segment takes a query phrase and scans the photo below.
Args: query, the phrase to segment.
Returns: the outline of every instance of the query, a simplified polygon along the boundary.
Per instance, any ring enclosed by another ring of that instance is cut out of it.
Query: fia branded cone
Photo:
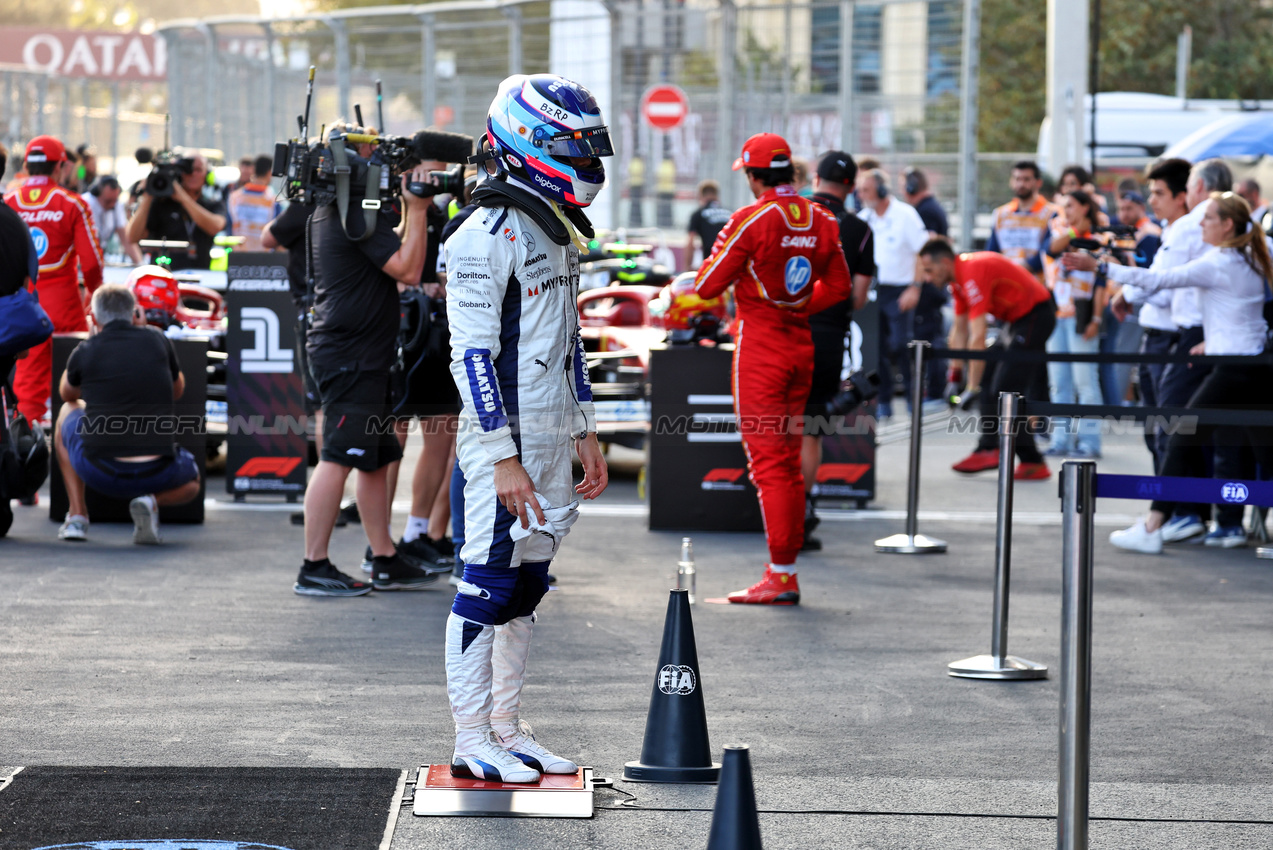
[[[626,763],[624,771],[624,781],[672,783],[715,783],[720,776],[720,764],[712,762],[688,592],[683,589],[672,589],[669,601],[662,644],[648,714],[640,761]]]
[[[727,745],[724,749],[723,764],[707,846],[707,850],[761,850],[762,846],[748,745]]]

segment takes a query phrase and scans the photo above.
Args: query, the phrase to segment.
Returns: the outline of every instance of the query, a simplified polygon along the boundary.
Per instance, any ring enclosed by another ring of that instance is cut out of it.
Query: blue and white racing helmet
[[[488,113],[488,133],[497,161],[504,172],[550,200],[578,207],[588,207],[605,183],[605,170],[600,158],[615,154],[609,132],[593,95],[585,87],[556,75],[513,75],[503,81]],[[572,165],[567,158],[585,158],[589,160],[584,166]]]

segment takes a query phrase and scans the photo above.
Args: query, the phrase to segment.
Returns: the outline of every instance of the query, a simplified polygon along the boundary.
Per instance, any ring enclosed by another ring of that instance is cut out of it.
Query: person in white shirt
[[[1273,268],[1263,231],[1251,221],[1250,207],[1241,197],[1229,192],[1213,194],[1202,206],[1202,240],[1209,248],[1201,257],[1166,270],[1103,265],[1100,271],[1125,288],[1111,302],[1116,315],[1124,316],[1137,297],[1164,290],[1198,289],[1205,339],[1189,352],[1195,354],[1256,356],[1264,353],[1269,327],[1263,315]],[[1216,365],[1188,402],[1190,408],[1269,410],[1273,405],[1273,365],[1261,361],[1247,365]],[[1171,436],[1160,474],[1169,477],[1203,477],[1206,469],[1205,450],[1222,426],[1199,423],[1195,429],[1181,429]],[[1118,548],[1147,553],[1162,552],[1164,524],[1177,507],[1172,502],[1154,501],[1147,517],[1129,528],[1111,533],[1110,542]],[[1224,505],[1216,508],[1217,524],[1203,542],[1227,548],[1246,545],[1246,534],[1241,524],[1243,505]],[[1233,428],[1224,428],[1227,433],[1243,430],[1264,467],[1273,469],[1273,427]],[[1241,451],[1216,452],[1214,477],[1233,481],[1250,477],[1250,469],[1243,470]]]
[[[858,215],[871,227],[874,241],[874,257],[877,268],[876,300],[879,304],[881,345],[879,370],[884,379],[880,386],[878,414],[883,419],[891,414],[891,399],[895,383],[893,377],[895,370],[901,374],[908,403],[910,398],[911,366],[906,347],[913,337],[914,310],[919,301],[922,284],[916,280],[918,253],[930,237],[925,224],[915,208],[891,196],[888,176],[883,170],[876,168],[859,173],[856,189],[863,207]]]
[[[88,204],[102,249],[106,250],[113,235],[118,237],[121,251],[137,264],[142,262],[141,252],[137,245],[128,241],[125,234],[128,219],[121,201],[122,186],[114,176],[106,175],[97,178],[82,197]]]

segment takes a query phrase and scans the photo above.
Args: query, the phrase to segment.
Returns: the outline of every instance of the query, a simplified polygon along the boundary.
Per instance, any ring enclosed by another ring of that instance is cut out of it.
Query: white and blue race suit
[[[518,519],[498,500],[493,481],[495,462],[517,456],[547,507],[564,508],[574,501],[571,460],[572,436],[597,430],[578,319],[579,253],[575,245],[555,243],[531,216],[515,206],[478,209],[446,242],[447,306],[451,335],[452,373],[463,400],[456,454],[464,477],[464,543],[460,553],[465,569],[447,626],[448,691],[458,734],[515,718],[535,608],[548,589],[547,569],[565,531],[552,536],[537,533],[516,541],[511,533]]]

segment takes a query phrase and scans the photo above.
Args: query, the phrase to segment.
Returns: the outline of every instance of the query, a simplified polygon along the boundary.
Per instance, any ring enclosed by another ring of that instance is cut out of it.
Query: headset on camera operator
[[[175,151],[166,155],[161,155],[143,185],[143,194],[127,226],[126,235],[129,242],[136,243],[146,238],[188,243],[187,250],[168,252],[172,270],[207,269],[210,265],[214,236],[226,228],[227,220],[224,205],[219,200],[206,197],[202,192],[208,173],[208,164],[200,153]]]

